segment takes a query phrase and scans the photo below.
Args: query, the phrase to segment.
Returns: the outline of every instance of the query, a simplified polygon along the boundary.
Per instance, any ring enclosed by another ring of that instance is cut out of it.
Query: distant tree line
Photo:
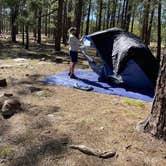
[[[41,41],[41,34],[45,34],[45,36],[52,37],[55,42],[55,49],[60,51],[60,44],[61,40],[65,45],[67,41],[67,31],[70,26],[77,26],[77,35],[81,34],[87,34],[91,33],[95,31],[101,30],[113,27],[119,27],[136,34],[143,40],[148,44],[152,41],[157,42],[166,42],[166,22],[166,2],[159,0],[1,0],[0,5],[0,31],[11,31],[11,38],[13,42],[16,42],[16,37],[17,33],[22,32],[23,36],[23,43],[28,49],[29,32],[33,32],[35,38],[40,45]],[[164,38],[160,38],[161,35]]]

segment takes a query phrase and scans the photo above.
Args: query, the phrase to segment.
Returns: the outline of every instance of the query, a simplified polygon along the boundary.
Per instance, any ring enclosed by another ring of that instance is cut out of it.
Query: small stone
[[[4,96],[4,94],[2,92],[0,95],[0,98]]]
[[[104,130],[104,127],[100,127],[100,130]]]
[[[54,116],[53,114],[48,114],[47,116],[51,118],[55,117]]]
[[[48,96],[48,92],[44,90],[36,92],[36,94],[37,96],[46,97]]]
[[[40,59],[43,61],[44,61],[47,59],[45,58]]]
[[[163,154],[162,157],[164,159],[166,159],[166,154]]]

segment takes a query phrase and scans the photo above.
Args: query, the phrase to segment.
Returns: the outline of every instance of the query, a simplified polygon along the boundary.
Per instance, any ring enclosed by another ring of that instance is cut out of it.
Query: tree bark
[[[40,44],[41,44],[41,21],[42,9],[39,9],[38,14],[39,14],[38,17],[38,34],[37,43]]]
[[[47,17],[48,10],[46,8],[45,14],[46,12],[45,21],[45,36],[49,35],[48,34],[48,15]]]
[[[11,9],[11,34],[12,42],[16,42],[16,30],[17,32],[16,24],[16,20],[18,12],[17,9]]]
[[[67,24],[67,4],[68,4],[67,0],[65,1],[64,2],[63,15],[63,25],[62,23],[63,26],[62,31],[63,29],[62,34],[63,39],[63,43],[66,47],[67,43],[67,29],[68,31]]]
[[[24,26],[24,22],[22,25],[22,44],[23,46],[25,44],[24,37],[25,39],[24,35],[25,31]]]
[[[77,37],[79,37],[81,26],[82,13],[83,5],[83,0],[78,0],[76,1],[75,14],[74,23],[77,29],[76,34]]]
[[[35,42],[37,39],[37,18],[36,20],[37,16],[37,9],[35,9],[34,14],[34,20],[33,31],[33,35]]]
[[[134,5],[132,16],[131,26],[131,30],[129,31],[133,32],[134,24],[135,17],[136,9],[136,5]]]
[[[119,5],[118,8],[118,12],[117,23],[116,23],[119,27],[120,23],[121,13],[121,5]]]
[[[62,29],[62,21],[63,7],[64,0],[58,0],[58,13],[57,20],[56,24],[57,22],[56,26],[55,39],[55,49],[56,51],[60,51],[61,49],[61,43]]]
[[[126,0],[123,0],[122,12],[121,17],[121,28],[125,27],[124,26],[124,16],[126,3]]]
[[[158,7],[158,23],[157,38],[157,57],[158,61],[160,61],[161,55],[161,0],[159,0],[158,4],[159,2]]]
[[[49,24],[48,29],[48,36],[50,39],[51,34],[51,30],[50,26],[51,20],[51,16],[49,14],[48,19],[48,26]]]
[[[25,29],[26,33],[26,44],[25,48],[28,49],[29,47],[29,25],[26,25]]]
[[[128,32],[129,30],[129,29],[131,18],[131,14],[132,10],[133,2],[129,2],[129,0],[128,0],[126,6],[126,12],[125,16],[126,14],[125,19],[125,28]]]
[[[154,9],[153,9],[150,16],[150,20],[148,30],[147,39],[147,43],[149,46],[150,42],[150,39],[152,26],[154,14]]]
[[[117,0],[113,0],[113,7],[111,21],[111,27],[114,27],[115,25],[116,19],[115,21],[116,17],[115,19],[116,15],[116,12]]]
[[[111,2],[112,1],[108,0],[107,12],[106,23],[106,27],[108,30],[110,21],[111,10],[110,12],[111,9],[110,6],[111,6]]]
[[[90,20],[91,6],[91,0],[89,0],[89,4],[87,17],[86,26],[86,32],[84,33],[89,34],[89,24]]]
[[[107,11],[105,5],[104,7],[103,10],[104,8],[103,15],[103,28],[101,29],[105,29],[106,27],[107,14]]]
[[[4,31],[3,30],[3,19],[0,19],[0,32]],[[2,10],[1,6],[0,9],[0,18],[3,18],[3,16],[1,12]]]
[[[165,54],[162,58],[160,65],[160,69],[157,83],[155,96],[154,99],[151,111],[151,113],[146,120],[138,124],[137,129],[138,129],[142,131],[151,133],[151,134],[160,139],[164,139],[166,142],[166,78],[166,56]]]
[[[151,0],[146,0],[144,3],[144,10],[143,19],[142,34],[142,40],[145,41],[146,44],[148,41],[147,34],[148,34],[149,20],[149,12],[150,8]]]
[[[80,30],[80,34],[76,36],[78,36],[78,37],[83,34],[84,34],[84,25],[85,19],[86,13],[85,15],[85,10],[83,10],[82,13],[81,21]]]
[[[99,12],[98,23],[98,30],[101,30],[101,26],[102,14],[103,3],[102,0],[100,0],[99,8]]]

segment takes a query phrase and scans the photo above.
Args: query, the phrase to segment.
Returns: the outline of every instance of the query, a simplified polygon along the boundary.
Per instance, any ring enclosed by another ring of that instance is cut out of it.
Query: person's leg
[[[69,75],[72,79],[73,78],[75,77],[74,72],[75,66],[77,62],[78,53],[73,51],[70,51],[70,56],[71,60],[70,65]]]
[[[74,62],[70,62],[70,76],[73,75],[74,75],[75,64],[77,63]]]

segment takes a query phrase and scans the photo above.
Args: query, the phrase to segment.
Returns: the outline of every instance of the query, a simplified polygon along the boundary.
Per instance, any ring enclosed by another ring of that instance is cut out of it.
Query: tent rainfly
[[[84,47],[82,47],[82,52],[84,56],[88,61],[92,69],[99,75],[99,80],[110,83],[121,84],[131,88],[140,89],[149,89],[154,88],[156,83],[158,72],[158,62],[156,58],[152,54],[150,50],[143,41],[140,40],[137,36],[122,29],[118,28],[112,28],[107,30],[96,32],[92,34],[88,35],[83,38]],[[102,60],[102,64],[97,64],[91,57],[87,55],[86,49],[90,42],[96,49],[98,54]]]

